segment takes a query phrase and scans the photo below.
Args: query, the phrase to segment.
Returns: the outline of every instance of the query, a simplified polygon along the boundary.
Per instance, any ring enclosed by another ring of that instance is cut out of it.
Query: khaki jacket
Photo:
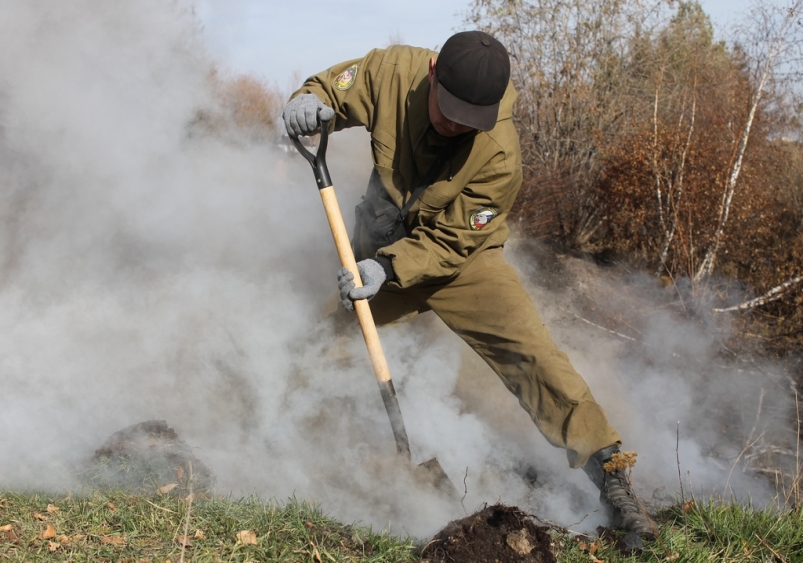
[[[505,221],[521,184],[521,156],[518,138],[512,120],[512,108],[517,95],[511,83],[502,101],[497,124],[492,131],[477,133],[461,143],[451,160],[413,206],[407,218],[407,237],[379,250],[377,254],[391,258],[396,278],[393,284],[403,288],[421,284],[444,283],[455,277],[482,250],[503,245],[510,233]],[[429,81],[427,76],[429,59],[438,55],[434,51],[406,46],[392,46],[384,50],[374,49],[363,58],[341,63],[308,79],[296,94],[311,93],[335,110],[334,131],[360,125],[370,132],[374,167],[388,196],[399,208],[403,206],[437,157],[439,151],[450,140],[437,134],[431,126],[428,111]]]

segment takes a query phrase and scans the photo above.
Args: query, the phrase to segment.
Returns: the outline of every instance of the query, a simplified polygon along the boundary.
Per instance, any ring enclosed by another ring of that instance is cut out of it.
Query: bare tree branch
[[[719,313],[741,310],[747,310],[782,298],[786,290],[803,281],[803,274],[787,281],[773,288],[761,296],[731,307],[723,308],[717,308],[713,309],[714,312]]]

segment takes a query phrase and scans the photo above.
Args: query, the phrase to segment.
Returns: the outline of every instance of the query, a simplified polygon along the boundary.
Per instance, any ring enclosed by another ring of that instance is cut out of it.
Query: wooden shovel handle
[[[333,186],[328,186],[319,190],[326,214],[342,266],[351,271],[354,276],[355,287],[363,287],[350,242]],[[354,300],[354,307],[359,321],[378,383],[387,383],[392,379],[367,299]]]

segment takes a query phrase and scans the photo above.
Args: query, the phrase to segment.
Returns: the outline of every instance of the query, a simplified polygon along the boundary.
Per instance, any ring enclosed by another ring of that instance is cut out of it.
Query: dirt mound
[[[550,548],[550,537],[547,532],[547,528],[538,526],[534,523],[531,516],[514,507],[497,504],[485,508],[468,517],[451,522],[422,550],[422,556],[427,562],[462,563],[556,563],[556,559]]]
[[[157,491],[167,494],[184,495],[188,493],[190,473],[193,479],[193,491],[198,492],[208,492],[214,484],[215,478],[210,469],[193,455],[191,447],[179,438],[178,434],[162,420],[150,420],[133,425],[116,432],[108,438],[81,469],[80,474],[86,484],[96,488],[121,488],[139,493],[152,494]]]

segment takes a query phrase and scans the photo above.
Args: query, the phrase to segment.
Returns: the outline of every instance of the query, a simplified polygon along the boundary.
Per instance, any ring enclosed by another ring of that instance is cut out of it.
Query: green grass
[[[589,552],[596,558],[607,563],[672,561],[678,563],[726,562],[731,563],[803,563],[803,508],[782,511],[772,508],[760,510],[731,503],[711,500],[701,504],[687,503],[686,508],[678,504],[658,514],[654,519],[659,531],[660,541],[647,542],[643,553],[626,555],[611,540],[585,539],[579,540],[562,535],[556,535],[556,549],[559,561],[575,563],[594,561]]]
[[[678,561],[698,562],[715,560],[732,562],[775,561],[803,562],[803,508],[781,512],[774,509],[756,510],[735,505],[710,501],[704,505],[697,506],[685,513],[681,507],[674,507],[666,515],[671,525],[666,527],[663,539],[669,550],[682,554]]]
[[[0,561],[20,562],[35,561],[127,561],[134,562],[179,560],[187,506],[184,500],[170,495],[147,497],[120,492],[64,497],[4,492],[0,494],[0,527],[11,525],[11,533],[0,531]],[[201,562],[224,561],[240,562],[261,561],[315,562],[322,561],[401,562],[417,560],[413,543],[373,532],[369,529],[343,525],[325,516],[315,507],[293,500],[283,505],[272,504],[257,498],[237,500],[215,498],[194,500],[190,509],[189,544],[184,560]],[[256,544],[250,544],[237,539],[241,531],[249,531],[256,535]],[[55,530],[55,538],[41,538],[49,523]],[[59,510],[47,513],[48,505],[57,506]]]
[[[0,562],[61,561],[179,562],[182,538],[187,514],[187,501],[173,495],[145,496],[121,492],[60,496],[31,493],[0,492]],[[213,561],[374,562],[378,563],[418,561],[419,548],[427,539],[398,538],[357,526],[345,525],[323,515],[318,508],[294,499],[280,505],[255,497],[237,500],[224,498],[196,499],[191,505],[185,561]],[[647,543],[643,553],[623,554],[613,538],[580,538],[552,530],[553,550],[561,563],[686,562],[729,562],[736,563],[803,562],[803,508],[788,511],[762,510],[714,501],[672,507],[654,517],[662,540]],[[255,545],[237,539],[241,531],[249,531],[256,535]],[[55,537],[42,537],[51,524]]]

